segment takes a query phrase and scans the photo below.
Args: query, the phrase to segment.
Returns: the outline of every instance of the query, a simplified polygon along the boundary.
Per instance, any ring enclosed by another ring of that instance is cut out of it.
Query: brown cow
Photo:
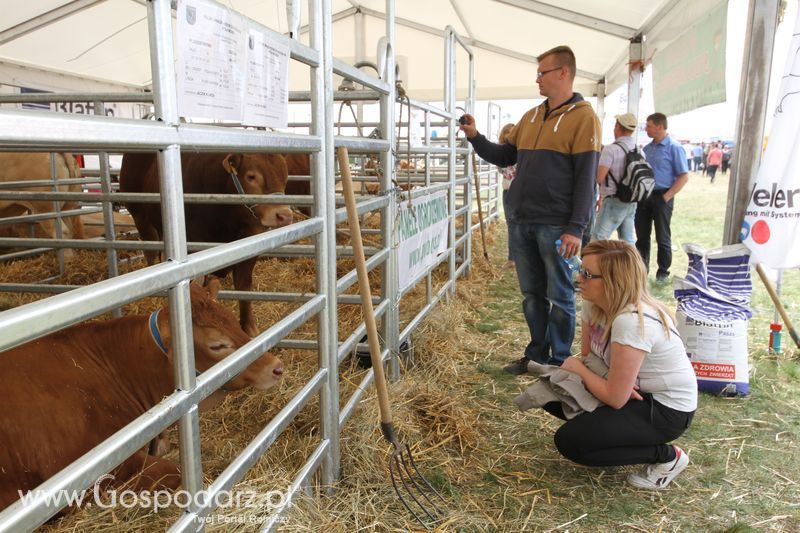
[[[184,153],[181,157],[184,193],[238,194],[232,176],[237,175],[245,194],[263,194],[284,193],[288,177],[284,156],[276,154],[242,154]],[[252,206],[216,204],[187,204],[185,210],[187,240],[194,242],[229,242],[262,233],[268,228],[289,225],[292,221],[292,212],[287,205],[261,204]],[[119,179],[121,192],[159,192],[160,188],[155,154],[137,154],[126,154],[123,158]],[[156,203],[127,203],[126,207],[133,217],[141,240],[162,240],[163,234],[160,205]],[[216,273],[222,277],[232,270],[235,289],[240,290],[252,290],[252,274],[257,258],[251,258]],[[250,301],[240,300],[240,324],[249,335],[256,336],[258,332]],[[156,262],[159,253],[145,250],[145,257],[150,266]]]
[[[310,176],[310,155],[303,153],[291,153],[284,156],[286,160],[288,175],[295,176]],[[311,184],[309,180],[288,181],[286,188],[286,194],[291,195],[311,195]],[[307,216],[311,214],[311,206],[303,206],[297,208],[299,212]]]
[[[151,315],[133,316],[77,325],[0,353],[0,375],[4,377],[0,396],[0,511],[17,500],[20,493],[33,489],[152,407],[175,390],[171,351],[163,351],[156,340],[160,336],[163,346],[170,346],[169,312],[164,308],[155,314],[156,331],[149,326]],[[192,282],[191,298],[194,347],[197,370],[204,371],[249,341],[250,337],[239,326],[233,313],[214,299],[220,283],[214,279],[207,290]],[[179,467],[174,462],[152,455],[142,448],[113,471],[115,486],[130,480],[134,490],[153,490],[157,488],[176,488],[180,483]],[[266,353],[224,386],[225,392],[251,386],[263,390],[274,386],[282,378],[283,364],[274,354]]]
[[[46,180],[52,179],[51,153],[30,152],[0,152],[0,182]],[[45,200],[0,200],[0,218],[53,212],[53,201]],[[72,154],[55,153],[56,180],[81,178],[80,170]],[[66,238],[84,239],[83,229],[79,215],[63,219],[69,227],[62,235]],[[38,221],[42,236],[55,239],[55,218]],[[60,192],[81,192],[83,187],[79,184],[57,186]],[[33,192],[50,192],[54,189],[50,186],[36,186],[20,189]],[[69,201],[60,203],[60,210],[70,210],[80,208],[78,202]],[[2,234],[14,235],[18,233],[8,226],[0,226]]]

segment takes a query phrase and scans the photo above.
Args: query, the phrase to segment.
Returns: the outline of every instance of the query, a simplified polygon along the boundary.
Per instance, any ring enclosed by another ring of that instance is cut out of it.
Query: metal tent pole
[[[767,101],[774,43],[780,0],[750,0],[747,23],[737,117],[736,136],[736,146],[731,166],[731,177],[728,190],[728,204],[723,235],[723,244],[732,244],[740,242],[740,231],[749,200],[749,196],[756,179],[761,157]]]

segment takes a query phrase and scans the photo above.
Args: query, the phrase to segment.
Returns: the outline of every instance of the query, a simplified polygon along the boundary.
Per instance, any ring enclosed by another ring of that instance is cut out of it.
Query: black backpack
[[[654,172],[651,166],[645,159],[642,153],[635,147],[628,152],[620,142],[614,142],[625,152],[624,172],[623,176],[619,180],[613,176],[609,170],[608,174],[615,183],[617,187],[617,191],[613,196],[626,203],[643,202],[649,197],[655,186],[655,177]]]

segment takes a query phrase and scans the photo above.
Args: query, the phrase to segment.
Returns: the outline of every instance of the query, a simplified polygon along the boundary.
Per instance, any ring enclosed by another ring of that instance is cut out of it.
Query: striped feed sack
[[[683,278],[675,277],[673,280],[674,294],[678,304],[677,308],[688,316],[697,320],[709,322],[729,322],[733,320],[747,320],[753,315],[749,306],[752,289],[749,264],[750,254],[749,249],[742,244],[730,245],[708,251],[695,244],[685,244],[684,249],[688,256],[689,262],[687,275]]]

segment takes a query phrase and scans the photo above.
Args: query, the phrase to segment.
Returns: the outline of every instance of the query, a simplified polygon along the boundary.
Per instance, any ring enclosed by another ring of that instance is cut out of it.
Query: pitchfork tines
[[[380,423],[385,439],[392,444],[394,448],[389,460],[389,468],[392,484],[396,493],[405,507],[424,528],[428,529],[444,517],[443,511],[437,506],[436,501],[445,502],[442,496],[420,472],[417,467],[410,449],[407,444],[401,443],[397,438],[392,423]]]

